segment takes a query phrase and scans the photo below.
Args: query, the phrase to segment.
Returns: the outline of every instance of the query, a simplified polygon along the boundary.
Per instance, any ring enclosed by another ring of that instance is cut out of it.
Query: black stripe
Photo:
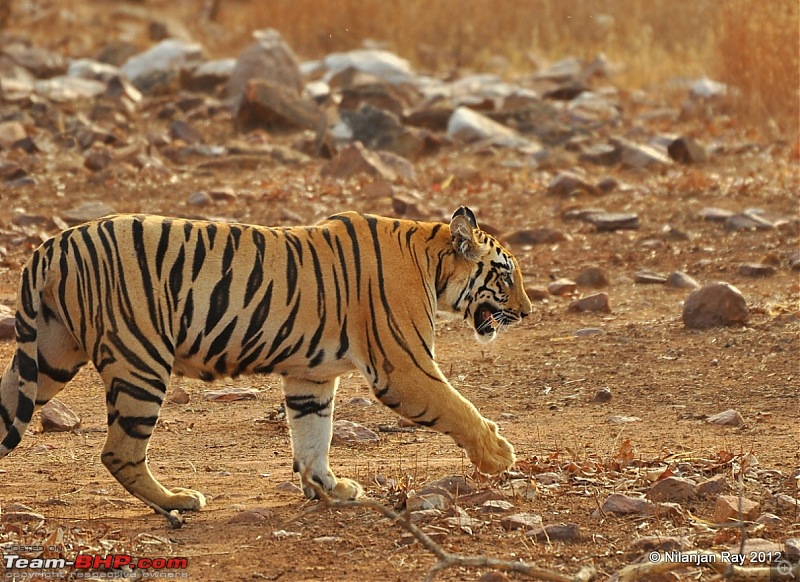
[[[208,335],[211,331],[222,319],[227,314],[230,301],[230,292],[233,276],[233,270],[228,270],[219,282],[215,286],[211,293],[209,306],[205,328],[205,334]]]
[[[353,261],[356,272],[356,294],[359,299],[361,295],[361,266],[360,247],[357,234],[353,223],[349,217],[339,215],[331,216],[331,220],[338,220],[344,224],[352,245],[353,255]],[[344,263],[343,258],[340,253],[340,261]]]
[[[234,316],[228,324],[212,342],[204,359],[204,363],[208,363],[212,358],[221,353],[229,345],[230,339],[237,324],[238,320],[238,316]]]
[[[202,230],[198,228],[198,238],[195,246],[192,270],[192,283],[196,280],[202,270],[206,256],[206,249]]]
[[[315,396],[311,395],[304,395],[290,396],[286,395],[286,407],[297,413],[294,417],[295,420],[309,415],[314,414],[320,417],[329,417],[331,412],[323,413],[331,406],[332,398],[322,401],[317,400]]]
[[[163,219],[161,223],[161,233],[158,244],[155,258],[156,270],[157,279],[161,280],[164,260],[169,244],[171,232],[172,222],[170,219]]]
[[[130,437],[139,440],[145,440],[150,438],[153,429],[158,419],[157,415],[152,416],[117,416],[116,421],[126,434]]]

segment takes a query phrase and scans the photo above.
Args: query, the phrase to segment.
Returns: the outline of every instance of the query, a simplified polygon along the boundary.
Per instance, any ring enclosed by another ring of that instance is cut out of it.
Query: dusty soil
[[[683,535],[689,548],[725,548],[736,541],[701,526],[713,520],[714,498],[687,501],[680,516],[617,516],[599,514],[598,507],[611,492],[644,492],[647,468],[684,465],[691,475],[703,478],[722,472],[731,484],[742,473],[745,494],[779,516],[783,524],[760,527],[754,534],[780,543],[800,532],[798,509],[769,504],[774,492],[798,497],[800,399],[798,273],[789,269],[788,256],[799,249],[797,223],[769,231],[731,232],[698,216],[702,207],[717,206],[737,211],[756,206],[773,218],[797,219],[797,149],[784,144],[763,145],[745,138],[743,133],[716,128],[715,139],[727,145],[706,164],[655,171],[587,168],[594,179],[610,174],[627,186],[600,197],[556,198],[543,191],[554,172],[571,167],[570,160],[533,171],[513,152],[453,146],[417,163],[418,180],[399,188],[421,192],[424,217],[442,219],[464,203],[498,233],[546,225],[570,235],[564,243],[513,248],[531,285],[545,285],[552,277],[574,277],[586,265],[599,266],[609,277],[610,314],[569,314],[567,297],[535,301],[532,316],[488,345],[477,345],[465,324],[442,322],[437,343],[438,361],[448,377],[514,443],[520,460],[516,477],[552,471],[565,479],[557,488],[540,487],[533,499],[512,498],[516,511],[540,514],[544,523],[578,523],[584,536],[578,543],[543,543],[499,526],[500,517],[467,510],[486,524],[471,535],[446,526],[442,546],[448,550],[525,561],[571,574],[589,563],[606,576],[642,556],[631,548],[632,541],[646,535]],[[105,434],[104,392],[97,373],[87,366],[59,397],[82,418],[82,428],[71,433],[39,433],[37,419],[18,449],[0,463],[0,503],[4,512],[19,503],[44,516],[43,522],[0,523],[0,540],[36,546],[57,541],[69,559],[79,552],[186,557],[191,580],[413,580],[423,578],[436,560],[417,544],[401,544],[402,528],[368,509],[328,509],[277,486],[293,480],[288,430],[283,421],[270,421],[283,398],[276,378],[253,377],[218,383],[259,389],[258,400],[227,403],[206,402],[202,392],[219,386],[175,378],[192,395],[188,405],[166,404],[151,444],[151,467],[163,484],[201,489],[210,504],[176,530],[120,488],[98,460]],[[0,192],[0,303],[14,306],[19,269],[41,236],[56,231],[11,226],[12,208],[52,217],[85,201],[104,201],[119,211],[219,217],[269,225],[313,222],[334,212],[350,209],[395,215],[390,197],[375,197],[364,178],[333,184],[318,177],[323,160],[299,167],[267,161],[254,170],[198,170],[191,161],[168,172],[116,172],[94,175],[43,165],[35,186]],[[380,432],[379,443],[332,446],[332,465],[339,475],[360,479],[370,497],[391,506],[422,484],[450,475],[466,475],[479,490],[502,488],[509,476],[481,480],[450,438],[419,428],[413,432]],[[687,291],[633,283],[634,272],[644,268],[665,273],[683,269],[702,283],[724,280],[740,288],[753,312],[747,325],[698,331],[685,330],[679,314]],[[351,404],[352,398],[369,394],[364,381],[355,376],[342,379],[335,416],[374,428],[398,423],[388,408]],[[562,212],[573,205],[638,213],[641,229],[603,234],[584,223],[562,220]],[[223,110],[202,123],[210,144],[233,136],[230,115]],[[230,187],[236,196],[201,209],[187,205],[191,192]],[[757,279],[739,275],[738,264],[766,258],[778,265],[775,275]],[[731,408],[743,414],[746,424],[733,428],[708,425],[703,417]],[[477,580],[481,570],[449,569],[438,575],[442,580]],[[259,523],[228,523],[232,517],[253,508],[267,508]],[[154,108],[133,132],[159,128]],[[619,453],[627,439],[635,452],[620,468]],[[613,392],[610,403],[591,402],[602,386]],[[691,234],[687,241],[665,235],[666,225]],[[0,362],[8,362],[15,345],[0,343]],[[624,425],[607,421],[614,414],[641,419]],[[599,327],[601,334],[578,336],[575,330]],[[688,572],[709,580],[711,572],[688,568]],[[294,136],[261,138],[292,143]]]
[[[439,363],[453,383],[516,445],[522,474],[554,469],[568,480],[556,490],[541,489],[533,500],[513,499],[517,510],[541,514],[545,523],[575,522],[586,536],[580,544],[534,543],[520,531],[506,532],[491,515],[475,536],[450,530],[442,545],[449,550],[531,562],[572,573],[587,562],[606,574],[639,557],[629,546],[637,536],[678,533],[700,548],[719,547],[712,534],[690,526],[689,513],[679,518],[597,516],[598,505],[611,491],[638,491],[646,485],[638,472],[610,469],[624,439],[629,439],[636,453],[632,469],[701,459],[724,460],[703,465],[706,477],[722,471],[732,483],[737,464],[724,462],[725,453],[753,453],[760,468],[781,472],[748,472],[744,492],[766,503],[769,491],[798,495],[792,474],[800,464],[798,434],[800,375],[798,371],[797,274],[785,267],[785,253],[797,248],[797,235],[780,231],[732,233],[696,217],[701,206],[759,207],[779,216],[796,212],[796,179],[777,172],[788,153],[777,148],[767,155],[742,154],[690,171],[679,169],[665,177],[621,173],[617,177],[649,194],[613,193],[601,199],[604,206],[633,208],[642,215],[642,230],[615,234],[597,233],[559,218],[559,203],[534,188],[536,178],[500,167],[497,159],[455,151],[430,162],[430,183],[460,168],[479,167],[476,177],[449,192],[425,189],[429,208],[453,208],[466,201],[483,221],[505,230],[548,224],[571,233],[572,240],[552,246],[515,249],[523,268],[533,283],[545,283],[550,275],[574,276],[587,263],[602,267],[610,279],[611,314],[570,314],[560,297],[536,302],[533,317],[487,346],[476,344],[465,324],[443,323],[437,343]],[[202,489],[211,501],[204,511],[188,516],[184,528],[170,531],[164,520],[125,493],[98,462],[104,436],[103,386],[93,369],[86,368],[60,396],[83,420],[81,429],[70,434],[29,434],[1,466],[2,505],[23,504],[46,517],[42,525],[18,528],[5,523],[4,537],[25,544],[39,544],[60,527],[69,550],[128,551],[140,556],[187,556],[190,579],[272,579],[291,580],[420,579],[435,562],[419,545],[399,545],[402,529],[369,510],[316,508],[296,494],[275,489],[292,477],[286,424],[266,421],[283,398],[275,378],[246,378],[227,383],[261,389],[257,402],[214,403],[203,400],[204,383],[174,379],[193,395],[188,405],[166,404],[151,446],[151,465],[163,483]],[[221,171],[211,175],[185,170],[172,184],[89,184],[84,177],[71,178],[58,196],[47,182],[1,200],[4,223],[13,205],[53,214],[86,200],[106,200],[120,210],[182,214],[189,192],[225,184],[244,194],[210,213],[271,225],[288,209],[308,221],[345,207],[391,214],[386,200],[365,199],[355,183],[343,187],[319,183],[315,168],[289,169],[276,167],[245,173]],[[472,475],[472,468],[448,438],[422,428],[412,433],[381,433],[380,443],[332,447],[332,464],[339,474],[359,478],[371,498],[394,504],[398,492],[449,475]],[[701,281],[724,279],[740,288],[755,312],[746,326],[688,332],[679,320],[685,291],[632,283],[633,272],[644,267],[664,272],[682,268]],[[359,376],[343,379],[336,416],[373,427],[396,424],[391,412],[379,405],[357,406],[348,401],[368,393]],[[0,289],[5,304],[14,299],[17,271],[30,249],[20,245],[8,248]],[[771,253],[784,260],[776,275],[758,280],[738,276],[737,264]],[[797,512],[778,508],[783,525],[765,528],[759,535],[780,541],[800,527]],[[740,410],[747,423],[735,429],[710,426],[699,418],[729,408]],[[228,524],[229,519],[244,509],[269,508],[267,521],[254,524]],[[698,519],[713,520],[713,499],[688,502],[684,509]],[[692,241],[664,241],[660,231],[666,223],[694,234]],[[478,579],[479,571],[448,570],[441,579]],[[590,402],[597,388],[609,387],[614,398],[604,405]],[[636,416],[642,421],[619,425],[607,422],[609,415]],[[578,338],[572,333],[587,326],[603,329],[603,334]],[[0,345],[3,361],[11,356],[13,341]],[[501,485],[491,480],[475,484],[486,489]],[[702,182],[702,188],[685,187],[687,181]],[[663,241],[652,249],[647,240]],[[738,182],[750,187],[723,187]]]

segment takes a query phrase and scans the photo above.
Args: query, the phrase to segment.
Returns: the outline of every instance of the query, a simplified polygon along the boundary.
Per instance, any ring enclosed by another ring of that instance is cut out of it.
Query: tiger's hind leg
[[[34,405],[37,409],[45,404],[58,394],[88,360],[87,356],[58,316],[45,306],[36,318],[38,358],[38,377],[36,395]],[[0,442],[11,427],[19,404],[19,372],[16,353],[4,371],[0,385]],[[18,438],[14,446],[20,441]]]
[[[283,379],[288,421],[291,433],[293,453],[293,470],[300,474],[304,493],[309,499],[317,498],[317,493],[308,481],[312,481],[336,499],[355,499],[364,493],[362,487],[354,480],[336,477],[329,465],[329,452],[332,435],[332,425],[335,393],[338,383],[338,378],[320,382],[286,376]]]
[[[199,510],[207,503],[202,493],[190,489],[178,488],[169,490],[159,483],[149,470],[147,452],[150,437],[156,424],[169,379],[169,371],[165,371],[162,377],[143,379],[143,374],[137,372],[135,377],[125,370],[112,370],[110,366],[103,369],[101,375],[106,385],[106,395],[108,415],[108,432],[101,458],[103,463],[120,484],[138,499],[167,511],[174,510]]]

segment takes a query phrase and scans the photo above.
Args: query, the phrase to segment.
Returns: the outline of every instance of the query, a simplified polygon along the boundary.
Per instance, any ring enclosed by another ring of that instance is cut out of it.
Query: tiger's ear
[[[465,207],[461,207],[454,214],[451,220],[450,226],[453,248],[467,260],[474,261],[478,259],[486,253],[485,245],[481,244],[476,235],[476,230],[478,230],[477,222],[474,215],[470,209]]]

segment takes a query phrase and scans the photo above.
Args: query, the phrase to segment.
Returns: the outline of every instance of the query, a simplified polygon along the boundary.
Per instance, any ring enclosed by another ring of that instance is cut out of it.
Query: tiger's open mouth
[[[488,303],[480,303],[477,308],[474,315],[474,326],[477,333],[481,335],[490,335],[495,333],[501,322],[494,315],[499,311]]]

